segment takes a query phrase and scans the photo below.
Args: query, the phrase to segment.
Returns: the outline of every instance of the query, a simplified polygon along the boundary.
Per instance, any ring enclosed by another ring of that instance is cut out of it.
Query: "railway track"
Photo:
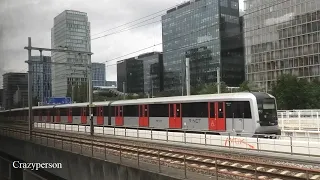
[[[315,170],[304,168],[280,165],[269,163],[258,162],[254,160],[249,160],[229,158],[213,155],[207,155],[191,152],[180,151],[178,150],[163,149],[159,147],[147,147],[140,144],[135,145],[131,144],[116,142],[112,142],[104,140],[85,138],[67,136],[67,135],[45,132],[36,131],[34,137],[39,141],[43,142],[48,145],[53,142],[62,144],[65,148],[70,146],[71,150],[79,145],[81,150],[91,150],[92,155],[97,153],[104,154],[104,156],[113,155],[123,158],[131,159],[150,164],[175,168],[207,175],[214,175],[218,174],[218,176],[230,179],[255,179],[290,180],[300,180],[304,179],[315,180],[320,180],[320,170]],[[25,136],[29,132],[26,130],[13,130],[9,128],[5,128],[7,135],[18,138],[24,137],[20,135],[22,134]]]

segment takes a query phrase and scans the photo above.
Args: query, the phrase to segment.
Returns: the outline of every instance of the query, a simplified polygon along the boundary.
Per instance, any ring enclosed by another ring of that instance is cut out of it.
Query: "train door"
[[[81,124],[87,124],[87,109],[88,108],[85,107],[81,108]]]
[[[104,123],[104,114],[103,107],[98,107],[96,108],[97,112],[96,111],[97,115],[97,125],[103,125]]]
[[[115,109],[115,117],[116,115],[115,120],[115,125],[118,126],[123,126],[124,121],[123,118],[123,106],[116,106]]]
[[[72,109],[73,108],[69,108],[67,109],[68,115],[68,123],[72,123],[73,122]]]
[[[225,109],[225,102],[216,102],[215,106],[217,118],[216,117],[217,121],[217,130],[220,131],[224,131],[226,130],[226,126]]]
[[[139,105],[139,126],[142,127],[149,127],[149,105]]]
[[[208,103],[209,115],[209,130],[218,131],[224,131],[226,130],[226,126],[225,109],[225,102],[210,102]]]
[[[208,102],[208,111],[209,109],[208,116],[208,124],[209,130],[214,131],[218,130],[217,129],[217,118],[215,106],[216,103],[214,102]]]
[[[61,109],[56,109],[56,111],[55,122],[59,123],[61,121],[60,110]]]
[[[182,124],[181,111],[181,104],[169,104],[169,128],[173,128],[180,129],[182,128]]]

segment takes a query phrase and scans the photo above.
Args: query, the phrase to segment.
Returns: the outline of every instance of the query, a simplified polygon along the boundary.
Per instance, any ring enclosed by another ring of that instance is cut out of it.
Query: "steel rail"
[[[268,158],[277,161],[294,161],[294,163],[310,164],[314,164],[319,162],[313,159],[305,160],[307,159],[297,159],[293,157],[289,157],[289,158],[281,156],[274,156],[266,154],[261,154],[264,152],[262,151],[258,153],[260,154],[254,154],[249,151],[240,152],[232,151],[233,155],[248,156],[258,158]],[[171,149],[178,149],[188,151],[190,151],[190,148],[185,148],[181,146],[177,145],[173,145],[156,142],[151,142],[153,143],[142,141],[144,140],[134,139],[135,140],[129,139],[122,140],[116,136],[108,136],[108,141],[113,142],[115,141],[109,141],[112,140],[116,140],[117,142],[122,141],[126,144],[130,143],[135,144],[138,142],[141,144],[145,144],[146,148],[151,146],[164,148]],[[50,131],[55,133],[52,134],[58,134],[56,133],[63,135],[67,134],[78,137],[81,137],[88,140],[88,136],[84,134],[80,134],[75,132],[67,132],[58,130],[48,129],[37,129],[37,131],[42,132],[46,132]],[[210,146],[204,146],[204,148],[197,147],[193,147],[193,149],[199,151],[197,152],[207,153],[211,151]],[[215,150],[214,154],[229,155],[230,153],[230,148],[226,147],[223,147],[228,149],[226,150]],[[101,135],[99,135],[94,137],[97,139],[104,140],[106,138]],[[232,148],[233,150],[237,150],[237,148]],[[285,155],[291,155],[291,153],[289,153]],[[309,158],[314,156],[306,156],[309,157]],[[14,127],[19,127],[20,129],[19,125]],[[24,131],[24,128],[20,128],[23,129]]]

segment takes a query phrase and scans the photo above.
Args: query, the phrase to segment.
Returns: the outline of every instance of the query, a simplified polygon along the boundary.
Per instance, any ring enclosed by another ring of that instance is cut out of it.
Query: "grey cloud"
[[[21,71],[26,70],[27,65],[23,62],[27,59],[27,51],[23,49],[27,44],[27,37],[32,37],[32,45],[40,47],[51,47],[51,29],[53,25],[53,18],[64,10],[68,9],[82,11],[88,13],[89,20],[91,23],[91,33],[95,34],[114,27],[173,6],[183,1],[181,0],[111,0],[97,0],[93,1],[83,0],[0,0],[0,75],[8,71]],[[140,49],[161,41],[161,26],[159,22],[157,25],[152,25],[139,28],[123,33],[92,41],[92,50],[94,53],[93,62],[102,62]],[[116,80],[116,65],[111,66],[107,66],[107,80]],[[33,52],[34,56],[39,52]],[[0,76],[0,86],[2,79]],[[109,64],[115,64],[115,61]],[[114,31],[103,33],[106,34]]]

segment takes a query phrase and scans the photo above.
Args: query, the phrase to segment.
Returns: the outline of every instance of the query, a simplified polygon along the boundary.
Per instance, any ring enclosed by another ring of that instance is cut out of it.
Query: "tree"
[[[78,93],[79,91],[79,86],[76,84],[75,83],[73,90],[73,99],[74,97],[73,101],[75,102],[79,102],[79,97],[78,99],[79,95]]]
[[[72,97],[72,85],[73,84],[69,83],[67,88],[67,92],[66,97]]]
[[[87,91],[87,84],[86,82],[82,82],[79,87],[79,94],[78,98],[79,100],[77,101],[81,102],[85,102],[89,101],[87,99],[88,94]]]
[[[240,83],[240,87],[239,91],[242,92],[246,91],[248,92],[252,92],[263,91],[263,89],[259,88],[255,83],[247,81],[244,81],[241,85]]]
[[[210,84],[205,84],[200,91],[199,90],[197,94],[213,94],[217,93],[217,83],[212,83]],[[220,85],[220,93],[226,93],[228,92],[227,87],[227,85],[223,82],[221,82]]]
[[[299,79],[295,76],[289,75],[286,74],[281,76],[272,87],[272,93],[277,99],[278,108],[281,109],[303,109],[312,107],[311,103],[312,95],[309,88],[313,89],[312,85],[304,79]]]

